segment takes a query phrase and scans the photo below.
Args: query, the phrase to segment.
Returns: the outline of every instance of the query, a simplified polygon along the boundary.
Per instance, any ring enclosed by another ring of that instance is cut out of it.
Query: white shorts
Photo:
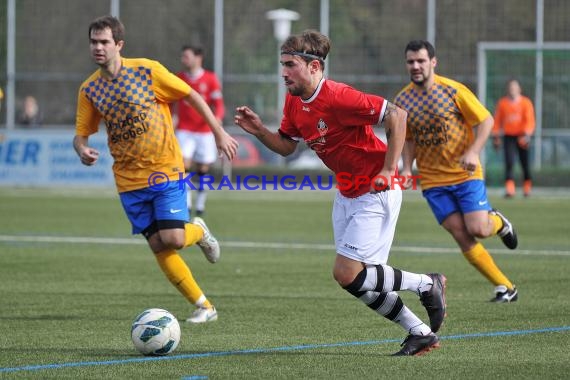
[[[177,136],[182,152],[183,159],[190,159],[194,162],[204,164],[213,164],[217,159],[218,154],[215,139],[213,133],[204,133],[192,132],[184,130],[176,130],[176,138]]]
[[[402,201],[402,190],[390,190],[375,194],[368,193],[356,198],[346,198],[338,192],[335,197],[332,215],[334,236],[337,253],[348,258],[371,265],[386,264],[388,260]]]

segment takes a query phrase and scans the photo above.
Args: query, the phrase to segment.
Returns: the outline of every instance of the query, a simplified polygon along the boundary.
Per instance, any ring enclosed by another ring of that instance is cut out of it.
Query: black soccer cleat
[[[518,292],[515,286],[511,291],[504,285],[500,285],[495,288],[495,297],[490,300],[490,302],[499,303],[507,303],[514,302],[518,300]]]
[[[501,213],[497,209],[492,209],[489,213],[492,215],[496,215],[500,217],[503,223],[503,227],[497,233],[500,238],[505,246],[510,249],[514,249],[518,246],[518,241],[516,232],[511,222]]]
[[[419,356],[423,355],[427,353],[433,349],[440,347],[439,340],[436,334],[431,333],[431,334],[423,336],[424,335],[408,335],[402,343],[403,348],[399,351],[393,354],[392,356]]]
[[[430,329],[435,333],[440,329],[446,315],[446,301],[445,297],[446,279],[444,275],[436,273],[429,273],[428,276],[433,279],[433,284],[430,290],[420,293],[420,301],[427,311],[430,322]]]

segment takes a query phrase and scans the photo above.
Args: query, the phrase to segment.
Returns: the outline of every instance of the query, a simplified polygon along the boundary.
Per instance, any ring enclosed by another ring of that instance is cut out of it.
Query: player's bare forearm
[[[90,166],[95,164],[99,156],[99,152],[95,149],[88,146],[88,137],[76,135],[73,141],[73,146],[80,159],[81,163],[85,165]]]
[[[494,122],[493,118],[490,116],[474,127],[476,130],[476,136],[474,141],[472,144],[459,159],[459,164],[463,169],[472,173],[480,164],[480,153],[492,131]]]
[[[295,151],[297,143],[280,135],[279,133],[270,131],[263,123],[257,114],[248,107],[244,106],[236,107],[236,113],[234,117],[234,122],[245,131],[253,135],[269,149],[283,156],[287,156],[291,154]]]
[[[410,139],[405,141],[402,153],[403,168],[402,172],[411,174],[412,170],[413,162],[415,158],[415,143],[414,141]]]
[[[215,138],[218,151],[225,155],[231,161],[237,154],[238,146],[239,146],[238,142],[225,131],[226,130],[221,129],[220,133],[215,134]]]
[[[191,91],[189,95],[185,98],[188,103],[201,115],[208,124],[215,135],[219,135],[223,133],[223,128],[214,115],[211,109],[202,97],[197,91]]]
[[[490,116],[484,120],[476,126],[475,125],[476,131],[476,137],[473,143],[469,149],[473,153],[479,155],[486,143],[490,135],[493,128],[494,123],[494,119]]]
[[[218,151],[222,153],[231,161],[237,153],[238,144],[236,140],[227,133],[223,128],[220,121],[214,115],[212,111],[200,94],[195,91],[191,91],[189,95],[185,98],[192,107],[197,110],[200,115],[205,119],[214,135]]]
[[[391,173],[395,173],[404,146],[406,134],[406,126],[407,112],[391,103],[388,103],[384,114],[383,123],[386,129],[387,143],[388,148],[386,154],[384,166],[383,170],[387,170]]]
[[[287,156],[291,154],[295,151],[297,143],[280,135],[278,132],[272,132],[268,130],[266,131],[268,132],[263,134],[256,137],[267,147],[277,153],[283,156]]]
[[[77,154],[80,155],[81,150],[83,150],[86,146],[87,148],[88,141],[88,137],[76,135],[73,140],[73,146]]]

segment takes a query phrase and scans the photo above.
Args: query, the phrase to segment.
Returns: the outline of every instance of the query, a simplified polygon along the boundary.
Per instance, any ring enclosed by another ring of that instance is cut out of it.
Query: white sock
[[[192,192],[189,190],[187,190],[187,207],[190,211],[192,207]]]
[[[403,271],[383,264],[381,265],[369,265],[364,269],[365,273],[365,277],[359,290],[371,290],[381,292],[388,292],[396,290],[406,290],[415,292],[417,294],[430,289],[433,282],[431,278],[424,274],[419,274]],[[382,281],[379,285],[378,281]],[[364,276],[363,274],[359,276]]]
[[[420,294],[431,289],[433,285],[433,281],[432,278],[424,274],[420,274],[421,278],[422,279],[420,284],[418,287],[418,294]]]
[[[205,295],[203,293],[195,303],[195,307],[196,306],[200,308],[204,308],[204,305],[207,299]]]
[[[402,275],[402,284],[401,289],[404,290],[404,289],[418,293],[422,291],[428,290],[430,289],[433,282],[430,277],[424,274],[419,274],[403,271],[401,271]]]
[[[207,199],[207,194],[206,190],[199,190],[197,191],[196,202],[196,210],[200,211],[204,211],[205,209],[206,197]]]
[[[428,326],[422,321],[409,309],[404,305],[401,311],[394,321],[411,334],[414,335],[427,335],[432,332],[429,326]]]
[[[382,293],[371,291],[367,291],[358,298],[370,308],[386,318],[398,324],[409,333],[415,335],[426,335],[431,333],[431,329],[410,310],[403,303],[397,292]]]

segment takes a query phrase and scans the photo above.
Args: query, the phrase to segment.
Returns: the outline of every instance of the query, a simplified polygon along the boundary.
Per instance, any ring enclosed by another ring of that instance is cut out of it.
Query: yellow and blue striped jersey
[[[459,159],[472,144],[475,136],[472,128],[489,117],[490,113],[467,87],[460,83],[447,78],[436,75],[434,84],[430,89],[426,90],[420,88],[411,83],[401,90],[395,99],[394,103],[408,112],[407,125],[407,139],[415,142],[416,162],[421,178],[421,189],[458,184],[471,179],[483,179],[481,164],[471,175],[459,165]]]
[[[190,94],[191,88],[185,82],[170,72],[158,62],[146,59],[129,59],[123,58],[120,72],[117,78],[109,80],[101,76],[100,69],[93,73],[79,88],[76,123],[76,134],[80,136],[88,136],[97,132],[100,121],[104,122],[107,132],[109,149],[114,159],[113,170],[118,191],[123,192],[149,187],[148,178],[154,172],[163,172],[172,180],[179,180],[179,173],[184,171],[181,152],[175,136],[168,104]]]

